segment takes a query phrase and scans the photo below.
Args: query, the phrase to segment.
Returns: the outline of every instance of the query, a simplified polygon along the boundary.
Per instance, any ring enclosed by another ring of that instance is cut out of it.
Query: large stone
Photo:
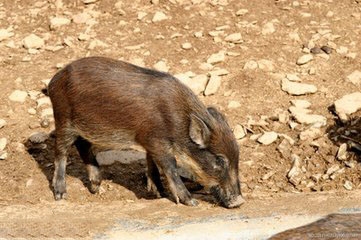
[[[349,75],[348,75],[346,79],[348,79],[346,80],[356,85],[361,85],[361,72],[357,70],[353,72]]]
[[[300,140],[304,141],[307,140],[313,140],[321,136],[321,134],[322,134],[320,129],[318,128],[310,127],[312,128],[310,128],[306,130],[301,132],[299,136]]]
[[[311,111],[309,109],[299,108],[292,106],[289,108],[289,112],[290,110],[292,116],[296,119],[297,122],[304,124],[312,125],[315,127],[321,127],[326,125],[327,121],[326,117],[325,117],[321,115],[314,114],[310,114]]]
[[[258,142],[264,145],[268,145],[272,143],[277,140],[278,136],[279,135],[275,132],[271,131],[272,132],[266,132],[261,136],[257,139]]]
[[[342,121],[346,121],[349,119],[349,115],[356,112],[360,109],[361,109],[361,92],[356,92],[344,96],[340,99],[336,100],[334,104],[336,113]]]
[[[294,82],[292,82],[286,79],[283,79],[282,82],[282,90],[292,95],[303,95],[317,92],[317,88],[315,85],[302,83]]]
[[[204,93],[206,96],[215,94],[218,90],[221,85],[221,77],[220,77],[216,75],[211,75],[210,79],[209,80],[205,90]]]
[[[26,49],[39,49],[44,47],[45,43],[43,39],[38,36],[34,34],[31,34],[29,35],[23,39],[23,44]]]
[[[311,103],[310,102],[306,100],[301,100],[297,99],[295,100],[291,100],[292,105],[296,107],[297,108],[302,108],[306,109],[310,107],[311,105]]]
[[[298,64],[296,65],[303,65],[311,61],[312,59],[313,61],[313,56],[311,54],[307,54],[305,55],[304,55],[299,58],[298,59],[296,63]]]
[[[241,139],[245,137],[246,136],[246,132],[243,126],[238,124],[237,124],[234,129],[233,132],[235,136],[236,139]]]

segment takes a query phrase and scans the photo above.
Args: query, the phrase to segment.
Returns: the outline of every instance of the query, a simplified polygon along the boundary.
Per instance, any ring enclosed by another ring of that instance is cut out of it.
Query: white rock
[[[234,129],[233,132],[235,136],[236,139],[241,139],[245,137],[246,136],[246,132],[243,126],[238,124],[237,124]]]
[[[43,97],[39,99],[37,99],[37,108],[39,108],[44,105],[51,105],[51,102],[49,97]]]
[[[353,186],[352,182],[351,182],[347,180],[346,180],[344,185],[343,185],[345,189],[350,190],[352,190]]]
[[[26,99],[28,94],[27,93],[27,92],[19,90],[16,90],[12,92],[9,97],[10,100],[16,102],[24,103]]]
[[[258,63],[256,62],[257,61],[251,60],[247,62],[246,62],[243,68],[243,69],[248,70],[254,70],[258,68]]]
[[[208,81],[208,77],[205,75],[204,74],[195,76],[196,77],[191,78],[186,74],[178,74],[174,76],[179,79],[182,83],[189,87],[196,95],[198,95],[203,92],[205,88]]]
[[[340,99],[335,101],[334,106],[335,106],[335,110],[337,114],[342,121],[347,121],[348,119],[348,115],[349,115],[356,112],[360,109],[361,109],[361,92],[356,92],[344,96]]]
[[[221,84],[221,77],[220,77],[216,75],[211,75],[210,79],[209,80],[205,90],[204,93],[207,96],[215,94],[218,90]]]
[[[7,139],[5,138],[0,138],[0,151],[3,151],[6,147],[7,143]]]
[[[153,17],[152,20],[153,24],[155,22],[164,21],[162,20],[167,20],[168,18],[165,13],[161,12],[162,11],[157,11]]]
[[[43,109],[41,113],[41,117],[43,118],[52,117],[53,115],[53,109],[51,108],[45,108],[47,109]]]
[[[312,128],[310,128],[306,130],[301,132],[299,136],[300,140],[313,140],[321,136],[321,134],[322,134],[320,129],[318,128],[310,127]]]
[[[292,162],[292,166],[290,170],[287,175],[288,178],[291,183],[296,186],[297,185],[298,185],[301,180],[302,177],[301,160],[299,156],[295,154],[292,154],[291,157]]]
[[[266,59],[262,59],[257,61],[258,67],[259,69],[270,72],[274,71],[274,65],[272,61]]]
[[[212,64],[208,63],[204,62],[206,63],[201,63],[199,67],[199,69],[206,71],[212,70],[214,67]]]
[[[0,129],[6,126],[7,122],[3,119],[0,119]]]
[[[348,48],[344,46],[340,46],[340,47],[336,49],[336,52],[339,54],[343,54],[344,55],[348,53]]]
[[[89,50],[94,50],[96,48],[106,48],[110,46],[106,43],[98,39],[95,39],[91,41],[88,47]]]
[[[209,72],[210,75],[222,76],[230,74],[229,73],[229,71],[225,69],[221,68],[218,68],[214,70]]]
[[[246,9],[239,9],[236,13],[237,16],[241,16],[247,14],[249,11]]]
[[[317,92],[317,88],[315,85],[302,83],[294,82],[292,82],[286,79],[283,79],[282,82],[282,90],[292,95],[302,95],[306,94],[313,93]]]
[[[6,160],[8,156],[8,155],[6,151],[1,151],[0,154],[0,160]]]
[[[298,33],[296,32],[290,32],[289,34],[289,38],[294,41],[299,42],[301,42],[301,39]]]
[[[146,15],[147,17],[147,13],[142,11],[141,11],[137,13],[137,20],[141,21],[139,20],[142,20]]]
[[[293,106],[289,108],[289,112],[290,111],[292,116],[295,118],[297,122],[304,124],[312,125],[314,127],[321,127],[326,125],[327,121],[326,117],[322,116],[323,115],[310,114],[310,110],[308,109],[293,107]]]
[[[235,33],[228,35],[225,39],[225,41],[234,43],[238,43],[242,42],[242,37],[241,33]]]
[[[44,39],[43,39],[38,36],[34,34],[31,34],[29,35],[23,39],[23,44],[26,49],[38,49],[43,48],[45,44]]]
[[[304,55],[299,58],[298,59],[296,63],[298,64],[296,65],[303,65],[311,61],[312,59],[313,61],[313,56],[311,54],[307,54],[305,55]]]
[[[47,133],[43,132],[35,132],[31,134],[29,138],[29,141],[36,144],[43,143],[49,138],[49,135]]]
[[[78,37],[78,40],[81,41],[86,41],[90,40],[90,35],[84,33],[80,33]]]
[[[349,75],[348,75],[346,79],[347,79],[347,81],[360,86],[361,84],[361,71],[356,70],[353,72]]]
[[[12,31],[12,28],[7,28],[9,29],[0,29],[0,42],[9,38],[15,35],[14,34]]]
[[[274,33],[276,30],[273,23],[271,22],[267,22],[267,23],[263,25],[262,30],[262,35],[268,35]]]
[[[286,74],[286,78],[290,81],[294,81],[298,82],[302,80],[296,75],[298,74]]]
[[[262,136],[257,139],[258,142],[264,145],[268,145],[272,143],[277,140],[278,136],[279,135],[275,132],[271,131],[272,132],[265,132]]]
[[[308,101],[306,100],[302,100],[296,99],[298,100],[291,100],[292,105],[296,107],[297,108],[302,108],[306,109],[310,107],[311,105],[312,104]]]
[[[229,109],[233,109],[241,107],[241,103],[237,101],[233,101],[233,100],[229,102],[228,107]]]
[[[337,159],[341,161],[343,161],[347,160],[348,155],[347,150],[347,145],[348,144],[345,143],[341,144],[338,150],[337,155]]]
[[[77,14],[72,17],[72,21],[77,24],[82,24],[86,23],[90,20],[92,19],[91,15],[87,14],[89,13],[83,12],[78,14]]]
[[[207,59],[207,63],[211,64],[215,64],[221,62],[223,62],[225,59],[225,53],[224,51],[220,51],[220,52],[213,54]]]
[[[50,29],[54,30],[62,26],[70,24],[70,19],[63,17],[55,17],[50,19]]]
[[[156,70],[164,72],[168,72],[169,70],[169,66],[167,66],[167,63],[165,61],[161,60],[159,61],[152,66],[156,69]]]
[[[192,48],[192,44],[188,42],[184,43],[181,45],[183,49],[188,50]]]

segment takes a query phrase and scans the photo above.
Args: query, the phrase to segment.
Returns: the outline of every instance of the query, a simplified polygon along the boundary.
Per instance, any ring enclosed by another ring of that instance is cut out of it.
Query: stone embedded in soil
[[[38,36],[34,34],[31,34],[29,35],[23,39],[23,46],[27,49],[40,49],[44,47],[45,43],[44,39],[43,39]]]
[[[332,48],[331,48],[327,46],[323,46],[322,45],[321,50],[327,54],[331,54],[332,52]]]
[[[181,45],[182,49],[188,50],[192,48],[192,44],[188,42],[184,43]]]
[[[166,14],[160,11],[157,11],[154,15],[152,19],[152,21],[153,23],[158,22],[165,20],[169,19],[168,18]]]
[[[287,139],[283,139],[279,145],[277,146],[277,150],[280,152],[281,156],[285,159],[289,159],[291,155],[291,149],[292,145],[290,143]]]
[[[72,17],[72,21],[77,24],[82,24],[86,23],[91,19],[93,18],[88,14],[89,13],[83,12],[78,14],[77,14]]]
[[[194,76],[196,77],[191,78],[186,74],[177,74],[179,75],[175,75],[181,82],[187,86],[197,95],[198,95],[204,91],[208,81],[208,77],[204,74]]]
[[[9,99],[12,101],[17,102],[24,103],[28,95],[27,92],[19,90],[17,90],[13,91],[9,96]]]
[[[53,30],[54,30],[62,26],[70,24],[70,19],[63,17],[54,17],[50,19],[50,29]]]
[[[298,82],[302,80],[296,75],[298,74],[286,74],[286,78],[290,81],[293,81]]]
[[[95,39],[91,41],[88,47],[89,50],[94,50],[96,48],[106,48],[110,46],[106,43],[98,39]]]
[[[262,60],[258,60],[257,63],[259,69],[270,72],[274,71],[274,65],[272,61],[265,59],[260,59]]]
[[[338,150],[337,155],[338,156],[336,156],[338,160],[343,161],[347,160],[348,153],[347,152],[347,145],[348,144],[344,143],[342,144],[341,144]]]
[[[318,128],[310,127],[312,128],[310,128],[306,130],[301,132],[299,136],[300,140],[306,141],[304,140],[313,140],[321,136],[322,134],[320,129]]]
[[[343,185],[346,190],[352,190],[353,189],[353,185],[352,182],[351,182],[347,180],[346,180],[344,184],[345,185]]]
[[[0,119],[0,129],[6,126],[7,122],[3,119]]]
[[[346,81],[353,83],[355,85],[360,86],[361,84],[361,71],[356,70],[353,72],[349,75],[348,75],[346,79],[348,80]]]
[[[6,147],[7,143],[7,139],[5,138],[0,138],[0,151],[3,151]]]
[[[210,75],[221,76],[228,75],[229,73],[229,71],[225,69],[221,68],[218,68],[209,72]]]
[[[233,132],[235,136],[236,139],[241,139],[245,137],[246,136],[246,132],[243,126],[239,124],[237,124],[234,129]]]
[[[311,54],[307,54],[305,55],[304,55],[299,58],[298,59],[296,63],[298,64],[296,65],[303,65],[311,61],[312,59],[313,61],[313,56]]]
[[[167,72],[169,71],[169,67],[165,61],[163,60],[161,60],[159,61],[153,65],[154,68],[159,71],[163,72]]]
[[[287,175],[288,178],[291,183],[295,186],[297,186],[300,182],[302,177],[301,160],[299,156],[295,154],[292,154],[291,157],[292,162],[292,166],[290,170]]]
[[[278,136],[279,135],[275,132],[271,131],[272,132],[265,132],[262,136],[257,139],[258,142],[264,145],[268,145],[272,143],[277,140]]]
[[[311,125],[315,127],[320,127],[325,126],[327,122],[327,118],[321,115],[314,114],[310,114],[310,109],[298,108],[292,106],[288,109],[291,113],[291,114],[297,121],[298,122],[302,124],[306,124]]]
[[[236,13],[237,16],[241,16],[247,14],[249,12],[248,9],[239,9]]]
[[[51,105],[51,102],[49,97],[44,97],[37,99],[37,108],[39,108],[44,105]]]
[[[0,42],[9,38],[15,35],[14,34],[12,31],[12,28],[11,27],[7,29],[0,29]]]
[[[288,93],[289,94],[298,96],[299,95],[303,95],[317,92],[317,88],[315,85],[302,83],[294,82],[292,82],[286,79],[283,79],[282,82],[282,87],[281,85],[282,90]]]
[[[221,77],[220,77],[216,75],[211,75],[205,90],[204,93],[206,96],[215,94],[218,90],[221,85]]]
[[[225,60],[225,53],[224,51],[220,51],[220,52],[213,54],[207,59],[207,63],[212,64],[214,64],[222,62]]]
[[[310,102],[306,100],[301,100],[297,99],[295,100],[291,100],[292,105],[296,107],[297,108],[302,108],[306,109],[310,107],[311,105],[311,103]]]
[[[31,134],[28,140],[32,143],[38,144],[43,143],[49,138],[49,135],[47,133],[43,132],[35,132]]]
[[[276,30],[273,23],[271,22],[267,22],[269,23],[264,24],[262,28],[262,35],[268,35],[274,33]]]
[[[228,107],[229,109],[233,109],[241,107],[241,103],[237,101],[233,101],[233,100],[229,102]]]
[[[257,61],[251,60],[247,62],[246,62],[243,68],[243,69],[248,70],[254,70],[258,68],[258,63],[256,62]]]
[[[141,11],[137,13],[137,20],[141,21],[146,15],[147,17],[147,13],[142,11]]]
[[[241,33],[231,33],[233,34],[229,34],[225,39],[225,41],[234,43],[238,43],[242,42],[242,37]]]
[[[46,108],[42,110],[41,114],[41,118],[52,117],[53,115],[53,109],[51,108]]]
[[[340,99],[336,100],[334,104],[335,108],[335,111],[339,117],[342,121],[346,121],[349,119],[349,115],[356,112],[360,109],[361,109],[361,92],[356,92],[344,96]]]
[[[8,156],[8,153],[5,151],[0,151],[0,160],[6,160]]]

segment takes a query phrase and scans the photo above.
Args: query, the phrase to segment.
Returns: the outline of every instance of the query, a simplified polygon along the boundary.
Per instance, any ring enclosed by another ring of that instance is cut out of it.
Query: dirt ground
[[[221,77],[221,85],[217,92],[210,96],[198,95],[208,105],[214,105],[224,112],[233,128],[238,123],[247,129],[247,136],[240,140],[240,175],[243,193],[248,201],[259,200],[266,196],[274,202],[285,194],[298,194],[300,199],[306,194],[338,195],[345,196],[361,188],[359,151],[349,151],[346,160],[340,161],[335,157],[341,143],[351,140],[356,143],[361,141],[361,123],[356,113],[351,123],[341,124],[332,110],[333,103],[343,96],[360,90],[360,86],[346,81],[347,76],[356,70],[361,70],[361,48],[358,42],[361,37],[361,2],[353,0],[288,1],[284,0],[240,1],[222,0],[189,0],[151,1],[147,0],[119,1],[76,1],[64,0],[32,1],[28,0],[18,1],[3,0],[0,4],[0,29],[6,29],[9,35],[0,39],[0,119],[6,120],[6,125],[0,129],[0,138],[7,138],[6,159],[0,161],[0,213],[2,224],[11,217],[10,222],[17,231],[0,231],[0,237],[86,237],[104,229],[116,216],[104,215],[122,207],[127,208],[134,218],[144,216],[144,212],[135,210],[144,203],[150,216],[157,216],[159,208],[166,200],[158,199],[146,192],[145,164],[144,158],[129,164],[119,162],[103,168],[103,180],[100,194],[93,195],[88,191],[86,171],[75,150],[71,153],[67,170],[68,198],[66,202],[54,203],[50,182],[53,170],[53,139],[49,138],[45,143],[35,145],[27,144],[29,136],[35,132],[51,132],[54,128],[51,116],[48,112],[51,107],[41,92],[46,82],[62,67],[73,60],[87,56],[107,56],[152,68],[159,61],[165,62],[171,74],[209,74],[204,64],[211,55],[224,50],[225,59],[212,65],[216,68],[226,69],[229,73]],[[299,134],[311,127],[300,123],[293,129],[278,119],[278,113],[287,111],[294,99],[305,99],[312,103],[310,110],[327,118],[327,123],[318,135],[310,139],[301,140]],[[314,84],[318,89],[316,93],[299,96],[292,96],[281,90],[281,81],[287,74],[297,74],[306,83]],[[303,65],[297,65],[295,61],[313,47],[329,46],[333,51],[329,54],[314,54],[312,61]],[[211,214],[228,211],[217,206],[213,198],[199,192],[195,195],[201,200],[201,208]],[[292,165],[290,154],[297,154],[301,160],[300,180],[295,184],[290,182],[287,175]],[[276,131],[280,137],[270,145],[263,145],[254,140],[255,136],[266,131]],[[38,47],[27,48],[23,40],[33,32],[45,42]],[[52,217],[62,215],[61,224],[72,223],[65,236],[60,225],[57,232],[48,226],[57,224]],[[284,138],[281,133],[290,137],[295,141],[282,154],[277,148]],[[13,101],[8,97],[16,90],[26,91],[27,95],[24,102]],[[241,33],[241,38],[236,43],[225,40],[231,33]],[[59,26],[50,23],[56,16],[71,20]],[[153,17],[157,11],[163,12],[168,18],[157,22]],[[244,69],[245,64],[252,60],[259,63],[256,69]],[[168,214],[179,207],[167,202]],[[27,225],[27,220],[34,214],[38,217],[31,225]],[[231,101],[239,102],[241,106],[234,108],[228,106]],[[185,214],[190,214],[195,210],[181,207]],[[286,207],[292,208],[292,203],[283,201]],[[185,47],[184,43],[191,43],[191,48]],[[341,200],[331,204],[343,204]]]

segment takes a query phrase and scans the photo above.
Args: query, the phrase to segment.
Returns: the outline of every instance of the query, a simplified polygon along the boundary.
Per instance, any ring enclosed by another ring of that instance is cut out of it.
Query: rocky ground
[[[41,204],[45,201],[54,201],[49,185],[53,169],[53,139],[48,135],[54,128],[50,101],[41,91],[56,72],[72,60],[87,56],[105,56],[168,72],[176,76],[193,90],[207,104],[216,106],[225,113],[239,141],[241,150],[240,171],[243,192],[248,200],[261,195],[276,196],[283,193],[316,192],[340,193],[361,188],[360,162],[359,155],[361,148],[361,123],[360,119],[361,97],[361,49],[358,42],[361,36],[361,3],[356,0],[287,1],[283,0],[243,1],[219,0],[157,0],[111,1],[81,0],[15,1],[5,0],[0,3],[0,90],[0,201],[1,205],[24,204]],[[85,170],[75,150],[70,157],[67,180],[70,203],[105,203],[116,201],[137,201],[141,198],[154,199],[145,190],[144,156],[135,150],[127,151],[123,158],[131,157],[137,163],[129,164],[124,160],[105,167],[101,194],[93,195],[85,187],[87,183]]]

